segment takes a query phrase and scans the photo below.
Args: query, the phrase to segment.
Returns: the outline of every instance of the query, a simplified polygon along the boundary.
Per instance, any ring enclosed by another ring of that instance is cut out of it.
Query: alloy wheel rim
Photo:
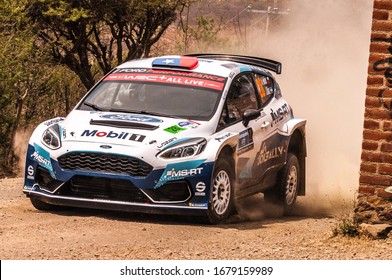
[[[285,195],[286,199],[286,203],[287,205],[291,205],[294,201],[296,197],[298,181],[298,172],[296,166],[291,166],[291,167],[289,170],[286,183]]]
[[[219,215],[223,215],[227,210],[229,205],[231,192],[230,178],[226,171],[222,170],[215,176],[212,193],[212,201],[215,212]]]

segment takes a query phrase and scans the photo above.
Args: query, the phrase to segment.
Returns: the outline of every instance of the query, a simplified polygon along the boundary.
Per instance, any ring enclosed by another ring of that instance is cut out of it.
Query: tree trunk
[[[67,116],[70,111],[70,100],[69,102],[70,90],[68,83],[67,85],[65,85],[64,93],[65,97],[65,108],[66,114]]]
[[[14,123],[12,127],[11,132],[10,144],[6,152],[5,163],[8,168],[12,170],[12,167],[14,163],[14,155],[15,157],[14,150],[14,142],[19,124],[22,112],[24,102],[28,94],[28,89],[26,89],[24,94],[20,97],[17,100],[17,111]]]

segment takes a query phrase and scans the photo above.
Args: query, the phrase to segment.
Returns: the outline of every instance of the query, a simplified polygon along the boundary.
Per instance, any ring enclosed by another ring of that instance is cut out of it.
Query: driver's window
[[[237,122],[241,120],[245,111],[248,109],[259,109],[258,101],[256,95],[256,91],[252,79],[251,75],[246,74],[238,77],[234,79],[229,90],[224,108],[223,109],[218,128],[219,130],[229,124]]]
[[[274,95],[274,90],[275,84],[272,78],[268,76],[258,74],[254,74],[254,77],[257,88],[260,96],[261,102],[263,106],[271,100],[271,99]]]

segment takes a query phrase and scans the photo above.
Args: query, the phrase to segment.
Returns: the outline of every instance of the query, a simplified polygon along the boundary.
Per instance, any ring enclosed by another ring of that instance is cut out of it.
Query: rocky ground
[[[348,260],[352,259],[375,260],[392,259],[392,238],[374,240],[366,237],[345,237],[340,235],[333,237],[333,231],[337,229],[343,217],[335,214],[309,211],[305,203],[299,200],[297,214],[289,217],[277,216],[276,211],[263,206],[262,198],[254,197],[242,203],[240,216],[233,217],[229,223],[214,226],[197,224],[191,218],[171,216],[157,216],[89,210],[71,209],[65,211],[48,213],[36,210],[22,192],[23,178],[0,179],[0,260],[35,259],[40,260],[51,259],[82,260],[141,259],[145,260],[158,259],[181,260],[197,259],[201,260],[212,259],[260,259],[283,260]]]

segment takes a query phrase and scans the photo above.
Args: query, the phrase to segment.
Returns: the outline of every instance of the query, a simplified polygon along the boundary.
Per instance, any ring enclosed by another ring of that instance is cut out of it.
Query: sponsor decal
[[[239,133],[238,146],[238,151],[239,153],[243,153],[251,149],[253,149],[254,145],[253,138],[253,132],[252,128],[248,128],[248,129],[243,131]]]
[[[252,155],[252,160],[248,157],[238,157],[237,161],[238,169],[239,173],[238,178],[242,180],[244,179],[248,179],[253,178],[253,164],[255,161],[255,159]]]
[[[110,149],[113,147],[109,145],[100,145],[100,148],[106,149]]]
[[[166,75],[156,74],[142,73],[144,74],[138,73],[112,73],[105,78],[105,81],[131,81],[138,82],[159,83],[179,85],[206,88],[221,91],[224,86],[224,82],[219,82],[201,79],[189,77],[185,77],[179,76],[175,73],[177,75]]]
[[[124,68],[122,69],[117,69],[112,73],[142,73],[160,75],[175,75],[180,77],[195,78],[204,80],[208,80],[223,83],[226,79],[227,78],[215,75],[206,74],[195,72],[184,71],[172,70],[157,69],[129,68]]]
[[[191,128],[196,128],[201,124],[190,120],[187,121],[185,121],[178,123],[179,128],[180,127]]]
[[[43,123],[45,124],[43,125],[50,126],[54,124],[58,123],[64,120],[64,118],[55,118],[57,119],[53,119]]]
[[[257,157],[257,165],[260,165],[270,160],[281,157],[284,153],[284,146],[274,147],[268,150],[264,141],[261,146],[261,148]]]
[[[53,178],[55,178],[49,152],[48,152],[35,143],[34,146],[35,151],[29,156],[33,159],[41,166],[50,171],[50,175],[51,174]]]
[[[172,164],[168,164],[154,188],[158,188],[165,184],[166,182],[174,180],[181,180],[187,177],[192,177],[197,175],[201,175],[204,167],[200,167],[205,160],[194,160],[196,161],[192,161]]]
[[[174,125],[165,129],[164,130],[164,131],[174,134],[176,134],[184,130],[186,130],[186,128],[183,128],[177,125]]]
[[[95,137],[112,138],[121,139],[139,142],[143,142],[143,141],[146,137],[145,135],[128,133],[126,132],[117,132],[111,131],[107,132],[105,131],[91,130],[93,131],[88,130],[84,130],[84,132],[80,135],[83,137]]]
[[[148,69],[136,68],[127,68],[123,69],[118,69],[112,73],[144,73],[148,71]]]
[[[167,140],[163,142],[159,145],[158,144],[157,148],[160,149],[165,146],[175,141],[176,139],[177,141],[177,137],[173,137],[173,138]]]
[[[177,170],[174,168],[173,167],[170,171],[169,169],[164,176],[165,179],[170,179],[183,178],[188,176],[199,175],[203,169],[201,166],[200,168],[196,168],[188,169]]]
[[[29,165],[27,168],[27,178],[33,180],[34,178],[34,169],[32,165]]]
[[[222,136],[215,138],[215,140],[218,140],[216,141],[221,142],[233,135],[233,134],[229,132],[230,133],[227,133]]]
[[[204,182],[198,182],[196,185],[195,190],[196,188],[195,196],[205,196],[205,192],[206,186]]]
[[[270,111],[271,111],[270,114],[272,118],[274,124],[276,124],[284,118],[290,112],[289,107],[287,103],[284,103],[279,109],[275,111],[271,108]]]
[[[207,203],[189,203],[188,205],[191,207],[207,207]]]
[[[138,115],[112,114],[108,114],[106,115],[102,115],[99,117],[103,118],[115,120],[119,120],[133,122],[142,122],[159,123],[163,122],[163,120],[156,118],[148,116]]]

